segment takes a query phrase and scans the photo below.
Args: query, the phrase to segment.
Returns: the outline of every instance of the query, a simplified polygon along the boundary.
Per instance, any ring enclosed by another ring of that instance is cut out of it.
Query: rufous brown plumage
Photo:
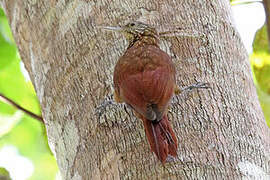
[[[174,94],[177,89],[175,77],[176,73],[174,65],[169,55],[160,49],[158,44],[159,42],[158,34],[155,28],[140,22],[132,22],[118,29],[125,35],[125,36],[129,43],[129,45],[123,56],[119,59],[115,67],[113,79],[114,83],[115,93],[114,91],[115,100],[120,103],[124,102],[132,107],[138,117],[142,120],[151,149],[162,163],[165,163],[168,156],[169,155],[176,157],[177,153],[177,139],[168,120],[167,113],[168,107]]]

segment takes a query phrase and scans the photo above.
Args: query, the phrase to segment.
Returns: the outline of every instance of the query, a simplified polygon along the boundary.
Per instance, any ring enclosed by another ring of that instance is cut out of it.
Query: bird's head
[[[157,35],[156,29],[153,27],[147,24],[142,23],[142,22],[135,21],[127,24],[122,27],[121,26],[121,31],[124,35],[127,40],[133,40],[143,36],[151,36],[156,37]]]
[[[109,27],[107,26],[102,28],[109,30],[112,30],[121,32],[129,42],[129,43],[133,43],[134,41],[139,40],[144,37],[156,38],[156,39],[158,38],[158,34],[155,28],[147,24],[141,22],[135,21],[131,22],[130,22],[123,26],[119,27]]]

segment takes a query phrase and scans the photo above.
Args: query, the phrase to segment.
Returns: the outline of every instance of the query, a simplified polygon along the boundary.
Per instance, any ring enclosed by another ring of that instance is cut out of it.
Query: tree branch
[[[268,41],[268,50],[270,53],[270,0],[263,0],[264,10],[265,8],[266,20],[267,31]]]
[[[262,0],[248,0],[250,1],[244,0],[240,1],[240,0],[239,1],[235,1],[231,2],[231,4],[232,6],[237,5],[241,5],[253,3],[262,3]]]
[[[33,113],[22,107],[12,100],[0,93],[0,100],[4,100],[2,101],[6,102],[11,105],[22,111],[28,115],[34,118],[43,123],[44,123],[42,116],[37,115]]]

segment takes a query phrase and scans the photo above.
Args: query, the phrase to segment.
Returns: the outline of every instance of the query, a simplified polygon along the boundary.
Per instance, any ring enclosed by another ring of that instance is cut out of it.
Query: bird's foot
[[[127,114],[130,118],[133,114],[134,116],[133,112],[129,106],[130,105],[128,105],[124,103],[118,103],[118,102],[114,100],[114,95],[112,94],[110,94],[106,96],[103,101],[100,105],[96,107],[95,111],[95,115],[97,118],[98,123],[103,126],[110,127],[112,127],[117,124],[118,125],[120,125],[124,127],[129,127],[134,125],[129,121],[127,122],[125,121]],[[121,117],[121,120],[120,120],[116,117]],[[122,109],[123,111],[118,111]],[[132,114],[132,115],[130,114],[131,112]]]
[[[184,95],[188,94],[187,93],[192,91],[196,89],[207,89],[211,88],[210,84],[208,83],[201,82],[197,82],[197,83],[181,88],[180,89],[177,85],[175,88],[174,92],[176,96],[174,96],[173,100],[172,98],[171,107],[172,107],[176,105],[178,105],[179,102],[178,101],[176,97],[178,95],[186,94]],[[189,97],[186,97],[183,99],[187,99]],[[171,112],[170,108],[169,111],[170,112]]]
[[[185,91],[192,91],[194,89],[206,89],[211,88],[209,83],[199,82],[196,83],[191,85],[190,85],[186,87],[182,88],[182,92]]]
[[[95,114],[98,118],[99,120],[100,118],[106,111],[107,107],[117,106],[117,105],[113,99],[113,94],[109,94],[111,95],[106,96],[102,103],[98,106],[96,107]]]
[[[195,89],[206,89],[211,88],[209,83],[199,82],[196,83],[182,88],[181,89],[177,87],[175,90],[175,94],[182,94],[184,92],[189,92]]]

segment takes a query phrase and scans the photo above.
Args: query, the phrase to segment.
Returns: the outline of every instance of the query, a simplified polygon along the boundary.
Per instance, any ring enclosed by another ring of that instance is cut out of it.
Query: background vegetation
[[[52,154],[49,149],[47,142],[46,131],[44,125],[35,119],[31,118],[7,103],[0,100],[0,154],[3,147],[16,147],[18,151],[16,155],[28,158],[33,164],[33,171],[28,179],[33,180],[42,179],[46,180],[55,179],[58,170],[56,162]],[[0,93],[13,100],[18,104],[32,112],[37,114],[41,114],[39,104],[32,84],[24,75],[22,71],[22,64],[6,18],[1,8],[0,10]],[[254,78],[254,82],[256,86],[260,101],[268,125],[270,128],[270,59],[269,46],[267,36],[266,26],[263,26],[257,33],[253,45],[253,52],[250,56],[250,60],[252,67]],[[15,166],[6,170],[0,167],[0,180],[2,175],[7,177],[14,167],[15,169],[16,164],[13,165]],[[0,166],[7,166],[0,158]],[[22,169],[25,167],[17,167]]]
[[[57,172],[58,171],[56,162],[52,154],[49,149],[47,142],[46,131],[44,125],[13,107],[5,102],[0,100],[0,153],[2,148],[5,147],[15,146],[18,150],[18,155],[26,157],[34,164],[34,170],[32,176],[28,179],[33,180],[47,180],[54,179]],[[0,9],[0,94],[3,94],[28,110],[37,114],[41,114],[39,105],[34,88],[31,82],[26,80],[21,70],[21,61],[6,18],[2,9]],[[0,166],[5,163],[1,157],[0,159]],[[20,166],[22,170],[27,167]],[[13,171],[10,167],[7,171]],[[13,162],[15,167],[17,162]]]

